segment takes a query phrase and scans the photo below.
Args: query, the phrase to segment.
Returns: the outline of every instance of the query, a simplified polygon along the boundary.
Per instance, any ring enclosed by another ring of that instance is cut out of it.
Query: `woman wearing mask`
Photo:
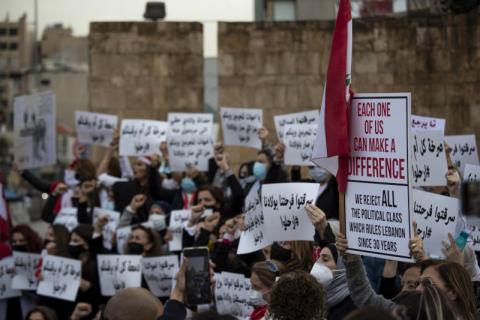
[[[254,175],[253,174],[253,167],[255,162],[254,161],[250,161],[241,164],[238,174],[240,186],[241,186],[245,193],[248,193],[248,190],[252,187],[256,180]]]
[[[309,271],[312,267],[314,262],[313,258],[314,252],[314,243],[311,241],[287,241],[283,242],[274,242],[270,249],[270,259],[281,261],[289,272],[298,270]]]
[[[12,230],[12,235],[11,242],[13,251],[23,252],[30,253],[40,253],[42,249],[42,243],[41,239],[37,233],[27,225],[22,224],[15,226]]]
[[[266,261],[258,262],[253,265],[251,272],[251,276],[250,280],[251,284],[251,291],[249,299],[249,303],[254,306],[254,310],[250,316],[250,320],[259,320],[264,318],[268,308],[268,304],[270,296],[270,292],[277,277],[280,277],[284,272],[284,267],[279,261],[267,260]]]
[[[80,224],[75,228],[73,229],[68,247],[68,251],[71,258],[76,259],[81,261],[81,267],[82,277],[80,283],[80,287],[77,296],[76,302],[90,303],[94,308],[94,315],[96,312],[96,306],[98,306],[102,299],[100,291],[99,279],[96,260],[96,257],[98,253],[98,241],[102,241],[100,236],[102,228],[106,223],[108,221],[101,221],[96,229],[96,230],[90,225],[84,224]]]
[[[334,244],[329,244],[321,250],[319,258],[313,267],[310,273],[325,287],[326,293],[326,301],[328,310],[327,315],[327,320],[340,320],[357,308],[350,297],[350,293],[348,287],[345,268],[336,248]]]
[[[132,227],[132,229],[128,241],[127,241],[125,250],[126,254],[137,255],[141,255],[145,257],[151,257],[162,256],[163,254],[161,242],[158,233],[154,232],[153,230],[142,225],[136,225]]]

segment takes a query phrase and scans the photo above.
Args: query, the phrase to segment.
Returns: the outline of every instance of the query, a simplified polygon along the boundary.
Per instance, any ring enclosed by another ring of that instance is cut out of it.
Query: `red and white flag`
[[[347,172],[349,149],[349,133],[348,124],[349,120],[350,94],[352,51],[352,24],[350,0],[340,0],[339,7],[333,37],[329,63],[320,114],[320,121],[314,146],[311,160],[317,165],[322,167],[337,177],[338,187],[340,192],[345,192],[346,188]]]

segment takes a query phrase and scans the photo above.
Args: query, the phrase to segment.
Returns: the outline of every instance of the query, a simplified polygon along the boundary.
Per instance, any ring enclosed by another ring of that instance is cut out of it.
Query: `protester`
[[[42,242],[40,237],[37,232],[36,232],[27,225],[23,224],[15,226],[12,230],[12,238],[11,242],[12,246],[12,250],[20,252],[35,253],[40,253],[42,246]]]

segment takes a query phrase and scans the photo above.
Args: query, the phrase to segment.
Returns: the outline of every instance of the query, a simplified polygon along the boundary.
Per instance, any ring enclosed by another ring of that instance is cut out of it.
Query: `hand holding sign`
[[[413,228],[414,235],[413,237],[409,242],[410,255],[418,262],[422,261],[426,259],[424,251],[423,242],[421,238],[418,233],[417,223],[414,220],[412,224]]]
[[[442,241],[443,249],[442,248],[442,252],[447,258],[447,260],[457,263],[463,266],[464,262],[464,255],[463,250],[460,249],[456,244],[455,240],[450,232],[449,234],[448,232],[448,237],[449,241]]]
[[[323,238],[325,232],[326,226],[327,228],[326,214],[319,208],[314,204],[309,204],[305,209],[308,216],[310,220],[319,234]]]
[[[459,197],[460,187],[460,177],[458,171],[455,169],[449,169],[446,175],[447,185],[449,192],[450,196],[453,197],[457,198]]]

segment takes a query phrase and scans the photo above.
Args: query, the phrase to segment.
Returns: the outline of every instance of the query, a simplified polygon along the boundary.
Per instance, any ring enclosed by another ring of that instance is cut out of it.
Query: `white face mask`
[[[148,219],[153,225],[153,229],[157,231],[161,231],[165,229],[166,229],[166,220],[165,222],[166,217],[164,215],[160,214],[151,214]]]
[[[321,262],[317,261],[312,268],[310,274],[317,279],[318,283],[319,282],[326,287],[332,282],[333,278],[333,274],[332,270],[327,267],[323,264]]]
[[[259,291],[252,289],[251,290],[249,297],[249,304],[253,305],[254,306],[263,306],[269,304],[264,300],[263,295],[263,293]]]
[[[162,188],[168,190],[176,190],[180,188],[180,187],[176,180],[172,179],[163,179],[162,184]]]

